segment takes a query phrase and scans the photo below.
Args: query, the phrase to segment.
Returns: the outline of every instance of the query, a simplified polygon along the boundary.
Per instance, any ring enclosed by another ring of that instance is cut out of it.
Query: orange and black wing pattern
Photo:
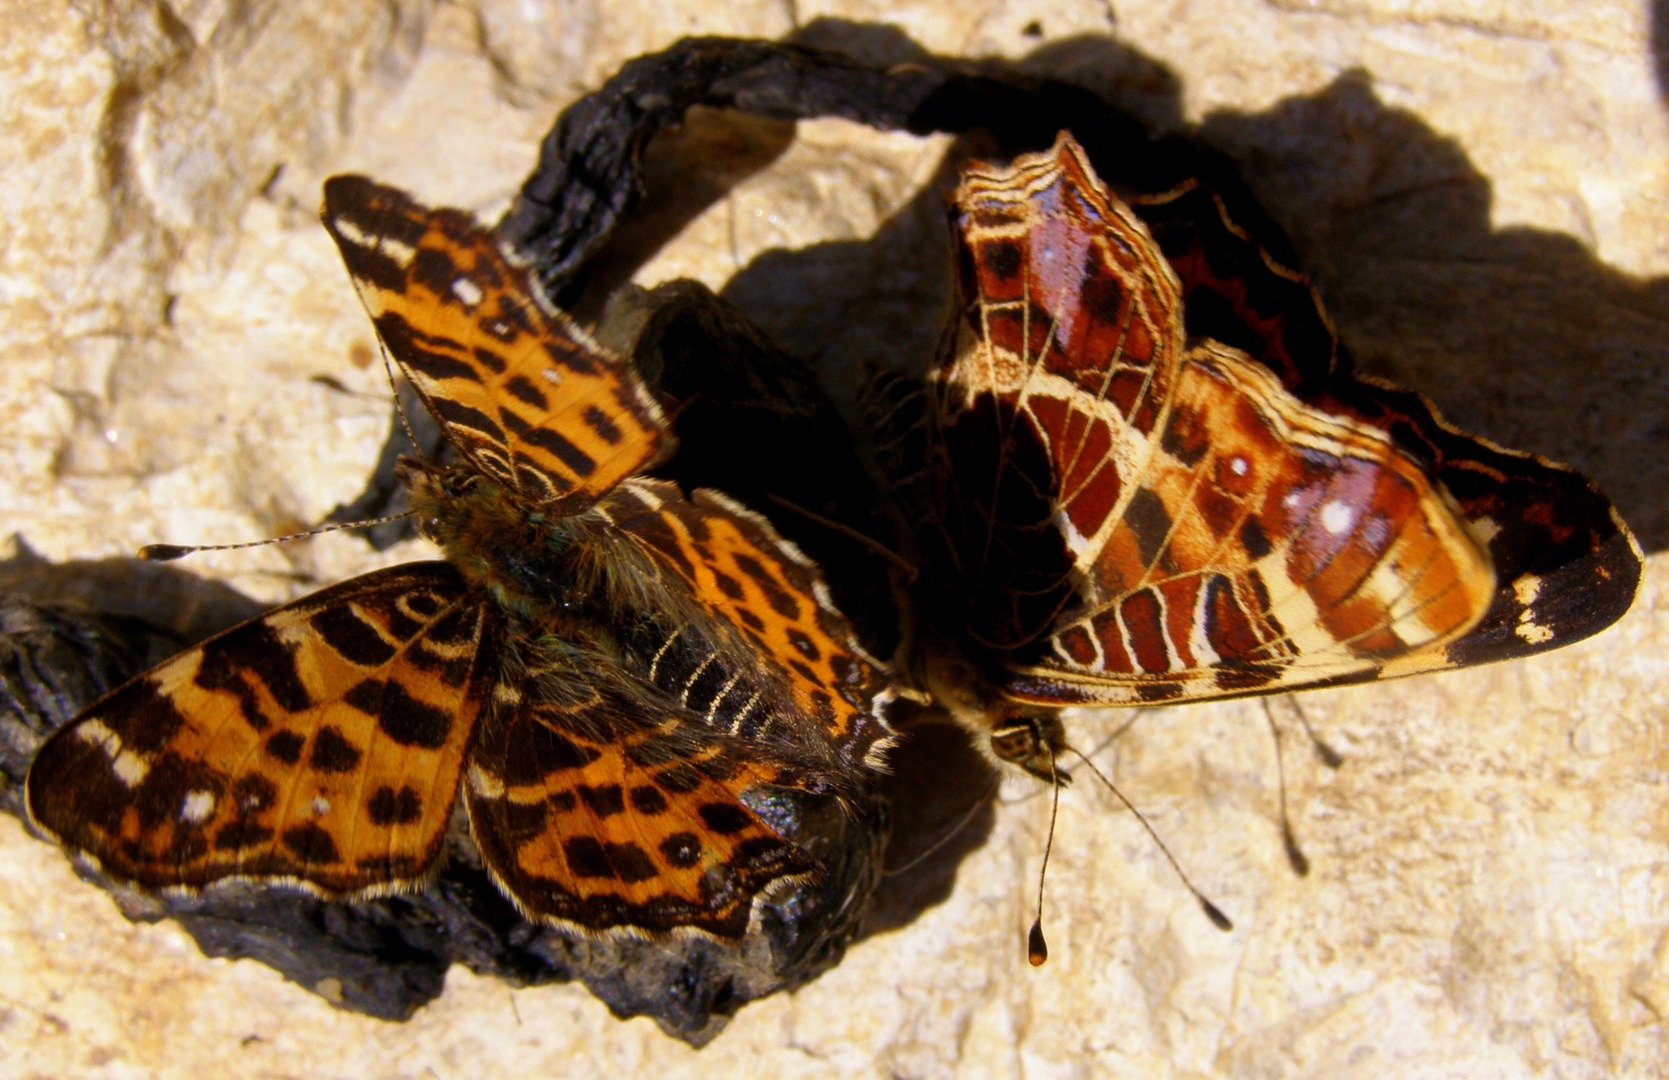
[[[608,648],[552,647],[543,638],[509,645],[521,658],[506,669],[468,767],[466,793],[475,838],[491,873],[528,916],[598,931],[623,926],[651,933],[690,928],[733,938],[745,932],[755,899],[774,881],[822,872],[822,863],[801,846],[802,801],[831,800],[842,814],[859,813],[892,735],[880,715],[895,693],[892,673],[862,651],[811,563],[758,516],[705,489],[688,498],[670,482],[634,477],[577,520],[575,546],[593,559],[585,600],[609,616],[595,620],[609,638]]]
[[[287,881],[330,896],[370,896],[421,881],[434,865],[450,818],[469,741],[491,685],[496,616],[446,563],[427,562],[378,571],[337,585],[225,632],[121,686],[56,732],[37,753],[27,779],[26,800],[30,822],[117,880],[152,889],[192,888],[229,878]]]
[[[425,208],[400,191],[351,174],[327,180],[322,216],[383,342],[457,451],[476,471],[500,484],[524,503],[550,504],[556,513],[577,513],[629,476],[663,456],[672,445],[658,407],[630,365],[590,342],[567,317],[544,302],[525,269],[509,260],[491,235],[461,210]]]
[[[1446,477],[1401,434],[1324,394],[1301,400],[1281,378],[1284,320],[1263,310],[1252,323],[1274,342],[1258,357],[1187,332],[1183,283],[1139,218],[1104,187],[1077,144],[1064,134],[1050,152],[1019,157],[1009,168],[971,167],[958,191],[956,220],[965,304],[930,386],[934,437],[929,558],[950,569],[924,591],[939,623],[960,618],[973,645],[997,655],[1009,670],[1008,696],[1041,704],[1119,704],[1200,699],[1394,676],[1462,664],[1504,593],[1494,557],[1497,526],[1448,490]]]
[[[376,571],[287,605],[186,652],[119,688],[54,734],[37,756],[26,787],[31,821],[116,880],[144,888],[190,890],[231,878],[293,885],[330,897],[364,897],[420,884],[436,871],[461,785],[472,831],[490,876],[526,917],[588,933],[745,935],[760,899],[774,883],[826,874],[827,833],[877,829],[871,784],[891,735],[880,714],[895,692],[891,672],[861,649],[813,564],[759,517],[721,496],[634,476],[671,447],[658,410],[630,365],[591,346],[566,319],[540,304],[526,276],[465,213],[423,208],[401,193],[352,176],[328,182],[324,218],[383,340],[461,457],[459,464],[411,468],[414,505],[450,560]],[[849,888],[872,883],[865,853]]]
[[[758,516],[718,492],[702,489],[686,500],[670,483],[639,478],[627,484],[599,509],[629,541],[649,555],[653,565],[696,605],[704,618],[727,631],[775,686],[749,706],[742,700],[741,681],[705,704],[730,718],[722,725],[742,735],[782,738],[828,747],[845,769],[878,770],[892,734],[879,717],[895,692],[892,672],[862,649],[850,625],[834,605],[814,563]],[[780,708],[769,708],[773,696],[780,698]]]
[[[565,665],[533,670],[520,686],[501,686],[470,762],[464,790],[473,834],[490,874],[528,918],[577,926],[593,932],[625,927],[651,934],[688,928],[734,939],[746,930],[755,899],[772,881],[814,872],[819,864],[750,806],[750,798],[788,780],[781,764],[745,740],[716,736],[706,718],[669,700],[654,687],[598,662],[585,672]]]

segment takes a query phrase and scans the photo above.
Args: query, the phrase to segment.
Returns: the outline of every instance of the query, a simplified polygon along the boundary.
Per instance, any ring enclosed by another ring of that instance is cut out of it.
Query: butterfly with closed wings
[[[1077,141],[1063,132],[1051,150],[964,169],[953,212],[962,300],[924,387],[890,376],[871,388],[885,468],[894,478],[908,553],[922,571],[912,591],[917,631],[900,667],[1003,760],[1052,781],[1068,748],[1059,713],[1068,706],[1132,706],[1200,701],[1381,679],[1530,655],[1595,634],[1626,612],[1640,577],[1640,550],[1607,499],[1573,470],[1457,432],[1420,396],[1353,373],[1312,288],[1234,220],[1224,200],[1196,177],[1123,202],[1103,184]]]

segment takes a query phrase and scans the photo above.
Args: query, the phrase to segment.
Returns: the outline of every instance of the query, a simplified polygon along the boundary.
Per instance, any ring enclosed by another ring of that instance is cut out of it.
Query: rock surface
[[[351,168],[493,219],[526,173],[556,110],[631,57],[691,33],[788,35],[895,62],[919,47],[940,55],[995,57],[1092,86],[1163,126],[1193,125],[1232,157],[1296,245],[1363,366],[1426,392],[1463,428],[1576,465],[1606,488],[1652,557],[1636,609],[1604,636],[1535,661],[1301,697],[1304,713],[1347,760],[1331,772],[1287,739],[1287,800],[1313,870],[1300,880],[1287,868],[1274,823],[1279,786],[1259,701],[1146,712],[1098,757],[1238,929],[1226,936],[1207,925],[1150,842],[1112,797],[1080,784],[1063,800],[1048,893],[1053,960],[1035,972],[1020,957],[1049,805],[1024,783],[1004,788],[989,836],[962,863],[948,896],[903,920],[886,903],[840,967],[798,992],[752,1004],[699,1053],[641,1020],[621,1023],[577,986],[518,990],[453,969],[444,995],[403,1025],[340,1012],[257,964],[204,959],[175,925],[131,925],[57,853],[0,817],[0,1025],[12,1074],[375,1077],[479,1075],[1088,1076],[1647,1076],[1669,1071],[1668,681],[1669,498],[1669,148],[1663,18],[1623,0],[1262,0],[728,5],[594,0],[166,5],[17,1],[0,14],[0,86],[15,108],[0,133],[9,167],[0,179],[0,507],[32,549],[54,560],[122,555],[147,542],[228,542],[290,532],[356,495],[386,433],[388,396],[368,325],[314,216],[322,177]],[[677,233],[634,272],[640,284],[691,275],[722,291],[785,345],[822,365],[838,398],[859,361],[919,362],[939,329],[941,215],[932,184],[949,143],[822,122],[716,124],[713,195],[676,215]],[[356,539],[331,535],[303,544],[200,556],[192,566],[268,603],[418,553],[416,544],[373,555]],[[1129,716],[1085,713],[1070,728],[1079,744],[1100,746]]]

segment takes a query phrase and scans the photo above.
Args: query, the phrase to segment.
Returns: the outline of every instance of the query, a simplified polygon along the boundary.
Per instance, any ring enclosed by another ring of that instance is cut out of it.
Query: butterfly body
[[[26,788],[30,821],[115,879],[153,890],[191,890],[227,880],[286,883],[333,898],[361,898],[421,886],[437,869],[460,800],[486,872],[527,918],[581,932],[656,936],[688,930],[731,941],[747,936],[760,899],[830,869],[820,814],[865,821],[889,732],[880,714],[894,692],[890,674],[858,646],[812,563],[760,517],[720,494],[637,476],[672,446],[658,407],[627,363],[602,351],[539,298],[522,271],[465,214],[421,207],[404,194],[353,176],[327,182],[324,217],[379,332],[461,460],[455,466],[402,462],[415,516],[446,558],[373,572],[326,589],[224,633],[120,687],[60,729],[35,756]]]

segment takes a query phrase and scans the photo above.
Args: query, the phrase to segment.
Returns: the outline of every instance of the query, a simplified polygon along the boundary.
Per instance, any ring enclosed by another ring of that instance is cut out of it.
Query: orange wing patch
[[[557,513],[575,513],[671,448],[659,409],[633,370],[589,341],[562,313],[542,304],[524,269],[509,263],[489,233],[460,211],[424,208],[402,192],[356,176],[337,176],[326,182],[323,222],[335,240],[378,333],[456,449],[477,470],[529,502],[555,502]]]
[[[365,896],[418,880],[437,856],[455,798],[464,754],[483,696],[482,643],[491,632],[489,611],[446,563],[419,563],[364,575],[263,616],[186,652],[116,690],[47,740],[32,764],[27,784],[27,811],[35,826],[95,860],[109,876],[149,888],[197,886],[226,877],[285,878],[327,894]]]

